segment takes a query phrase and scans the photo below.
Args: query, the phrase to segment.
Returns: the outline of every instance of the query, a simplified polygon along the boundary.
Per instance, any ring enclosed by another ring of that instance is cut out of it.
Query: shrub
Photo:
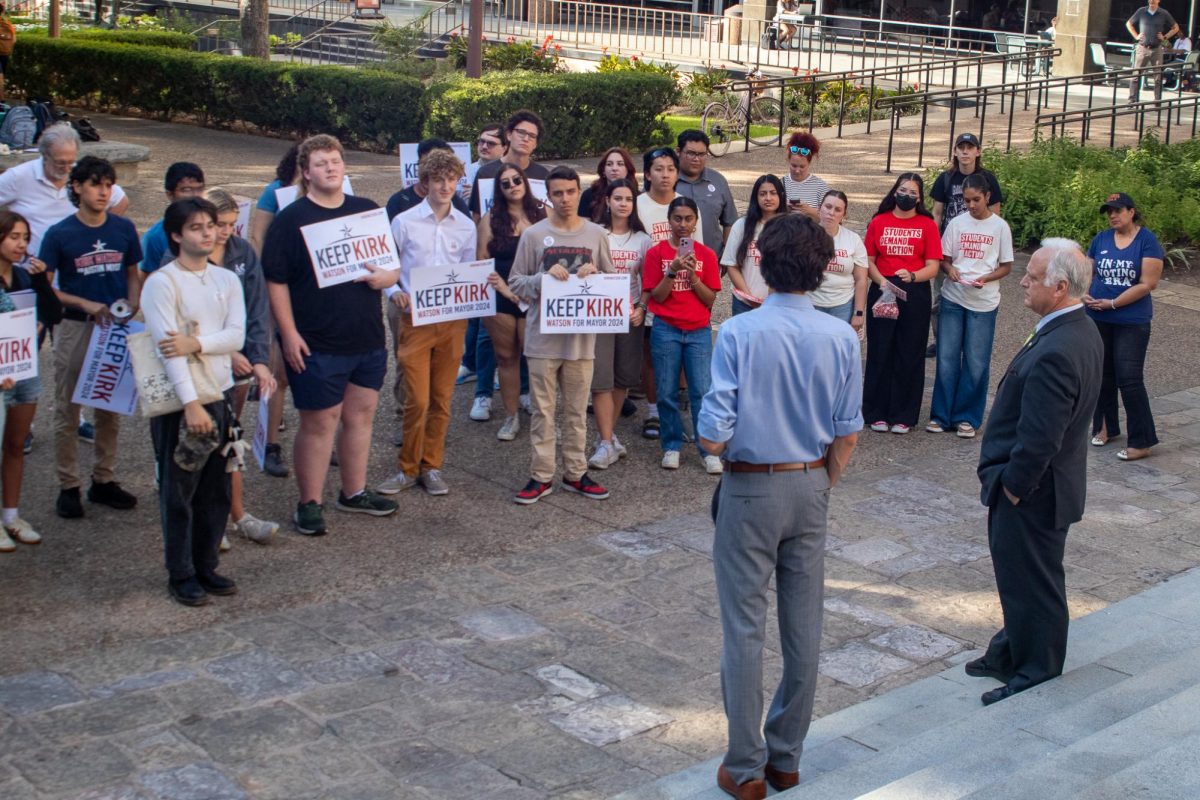
[[[71,30],[65,29],[61,33],[64,39],[128,44],[184,50],[192,50],[196,42],[196,37],[189,34],[172,31],[149,29],[124,29],[80,28]],[[40,27],[34,30],[20,33],[18,42],[30,36],[46,36],[46,27]]]
[[[565,66],[560,61],[561,45],[550,45],[552,37],[548,36],[539,48],[528,42],[519,42],[513,37],[509,37],[505,44],[492,44],[484,43],[483,54],[483,66],[485,71],[501,71],[522,70],[551,73],[565,71]],[[447,59],[458,69],[466,67],[468,44],[467,37],[452,33],[450,41],[446,49]]]
[[[541,73],[519,72],[486,74],[478,80],[455,76],[434,83],[427,92],[427,133],[454,141],[470,141],[484,123],[506,119],[513,111],[522,108],[536,109],[546,122],[547,136],[538,146],[539,158],[563,158],[599,152],[616,145],[638,149],[666,135],[665,124],[658,117],[677,100],[678,90],[672,77],[648,72],[594,73]]]
[[[1200,243],[1200,141],[1189,140],[1165,146],[1151,133],[1136,147],[1112,150],[1081,146],[1078,142],[1065,138],[1036,141],[1028,152],[1003,153],[991,151],[984,153],[984,165],[995,173],[1004,192],[1003,215],[1012,229],[1015,246],[1032,246],[1044,238],[1056,235],[1074,239],[1086,247],[1093,236],[1108,226],[1107,219],[1097,210],[1110,193],[1124,191],[1134,198],[1147,226],[1165,244]]]
[[[596,68],[599,73],[632,72],[638,72],[658,74],[669,76],[673,81],[679,81],[679,73],[675,65],[669,63],[657,64],[635,55],[628,58],[614,55],[604,55]]]
[[[19,37],[8,77],[27,96],[52,97],[61,103],[100,109],[132,109],[165,119],[181,114],[195,115],[203,124],[221,126],[247,122],[274,134],[295,138],[318,132],[330,133],[349,145],[391,152],[399,142],[414,141],[421,135],[421,84],[418,80],[379,70],[309,67],[250,59],[100,41]]]

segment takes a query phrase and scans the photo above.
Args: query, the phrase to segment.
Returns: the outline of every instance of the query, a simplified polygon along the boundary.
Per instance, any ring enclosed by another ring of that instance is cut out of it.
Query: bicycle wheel
[[[705,109],[701,119],[701,129],[709,138],[709,151],[712,156],[717,157],[723,156],[728,150],[730,144],[738,135],[738,124],[727,103],[718,101],[710,103]]]
[[[775,98],[762,96],[753,99],[750,104],[750,109],[751,141],[759,145],[775,145],[779,140],[779,127],[782,111],[781,103]],[[760,126],[771,129],[767,131],[761,130]]]

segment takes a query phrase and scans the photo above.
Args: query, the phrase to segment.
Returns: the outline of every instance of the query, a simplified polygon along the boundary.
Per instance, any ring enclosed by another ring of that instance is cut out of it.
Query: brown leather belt
[[[823,458],[810,462],[797,462],[770,464],[762,464],[743,462],[727,462],[726,467],[730,472],[747,473],[765,473],[769,474],[777,472],[802,471],[807,471],[825,467],[827,461]]]

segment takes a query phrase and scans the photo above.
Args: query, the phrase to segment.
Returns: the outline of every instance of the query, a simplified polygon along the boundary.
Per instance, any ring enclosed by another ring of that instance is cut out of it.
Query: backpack
[[[100,134],[88,118],[84,117],[70,121],[83,142],[94,142],[102,140]]]
[[[26,106],[16,106],[9,110],[0,126],[0,142],[14,149],[26,149],[33,145],[39,132],[33,110]]]
[[[34,115],[36,123],[36,130],[34,138],[34,144],[38,141],[46,128],[66,118],[66,115],[58,111],[51,100],[43,101],[30,100],[28,104]]]

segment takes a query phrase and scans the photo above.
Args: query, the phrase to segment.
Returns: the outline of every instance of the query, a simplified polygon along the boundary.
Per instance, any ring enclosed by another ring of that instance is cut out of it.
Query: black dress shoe
[[[194,577],[182,581],[168,580],[168,590],[171,597],[181,604],[193,607],[209,604],[209,596]]]
[[[61,490],[56,502],[56,512],[60,517],[70,519],[84,517],[84,511],[81,500],[80,490],[77,486],[76,488],[66,489]]]
[[[981,700],[984,705],[988,706],[1012,696],[1019,692],[1006,685],[987,691],[981,695]]]
[[[133,509],[137,504],[137,498],[120,487],[118,483],[114,481],[99,483],[93,481],[87,493],[87,499],[91,502],[105,505],[118,510],[126,510]]]
[[[995,669],[986,663],[982,657],[968,662],[964,666],[964,670],[967,675],[972,677],[987,678],[992,678],[1003,682],[1007,682],[1011,676]]]
[[[201,588],[209,594],[221,596],[235,595],[238,591],[236,583],[230,579],[213,572],[206,574],[197,574],[196,581]]]

